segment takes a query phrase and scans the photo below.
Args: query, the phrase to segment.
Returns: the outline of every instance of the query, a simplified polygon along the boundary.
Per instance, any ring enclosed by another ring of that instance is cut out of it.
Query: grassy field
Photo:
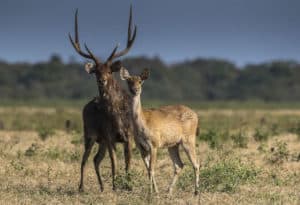
[[[33,107],[26,105],[11,106],[7,104],[0,107],[0,204],[300,204],[300,109],[295,105],[290,108],[286,105],[258,106],[250,105],[237,107],[235,103],[231,105],[195,104],[191,103],[199,114],[201,131],[197,139],[197,152],[201,163],[200,176],[200,196],[193,196],[193,174],[191,166],[184,153],[181,155],[186,165],[178,181],[172,197],[167,195],[167,188],[174,171],[166,150],[159,150],[156,171],[156,176],[160,193],[151,195],[149,193],[146,170],[138,152],[135,148],[130,174],[125,176],[122,151],[122,147],[118,145],[118,164],[117,191],[112,192],[110,165],[108,154],[101,165],[101,171],[105,186],[105,192],[100,193],[92,162],[92,158],[96,151],[96,145],[86,167],[85,180],[85,193],[78,193],[79,172],[81,157],[83,152],[81,115],[80,102],[70,107],[69,103],[63,103],[50,108],[48,103]],[[70,120],[70,127],[66,130],[65,125],[66,120]],[[155,105],[160,104],[152,102],[147,105]]]

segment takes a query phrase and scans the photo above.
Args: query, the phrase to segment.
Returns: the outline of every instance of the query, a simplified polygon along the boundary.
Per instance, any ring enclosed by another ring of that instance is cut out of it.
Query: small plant
[[[228,130],[227,132],[220,133],[213,129],[210,129],[202,134],[201,133],[199,139],[207,142],[208,143],[210,148],[213,149],[218,149],[222,148],[223,142],[227,141],[229,138]]]
[[[22,171],[24,168],[24,164],[20,161],[18,161],[12,160],[11,163],[10,163],[13,168],[18,171]]]
[[[31,157],[32,156],[36,155],[36,151],[40,148],[39,147],[36,143],[34,143],[26,150],[24,155],[27,156]]]
[[[43,141],[44,141],[49,137],[53,135],[54,135],[54,130],[50,128],[44,127],[39,127],[37,131],[40,139]]]
[[[231,139],[233,140],[235,148],[236,147],[243,148],[247,148],[248,140],[247,136],[246,135],[243,131],[239,131],[238,133],[231,135]]]
[[[247,182],[251,182],[255,180],[259,172],[254,166],[245,164],[240,161],[241,160],[235,159],[227,159],[216,163],[209,167],[205,167],[201,172],[200,177],[200,187],[201,191],[218,192],[235,192],[239,185]]]
[[[214,192],[229,192],[227,193],[235,192],[239,185],[247,182],[251,182],[255,180],[259,172],[254,166],[245,164],[240,161],[241,160],[235,159],[225,159],[216,163],[210,161],[204,164],[204,166],[200,173],[200,186],[199,188],[201,192],[205,191]],[[177,187],[182,190],[192,189],[192,183],[194,179],[194,174],[192,168],[186,168],[180,176],[177,183]],[[212,166],[209,166],[211,162]]]
[[[71,162],[78,161],[80,160],[80,156],[81,156],[79,151],[78,150],[74,150],[76,151],[70,153],[69,156]]]
[[[274,135],[278,135],[279,133],[279,125],[276,123],[275,123],[271,125],[271,134]]]
[[[116,176],[115,183],[116,187],[122,190],[131,191],[132,191],[134,186],[141,186],[142,184],[143,183],[138,184],[140,183],[135,179],[134,178],[138,176],[138,178],[142,178],[141,174],[140,174],[136,172],[132,171],[130,172],[123,174],[125,175],[120,175]]]
[[[268,132],[263,130],[260,128],[256,128],[253,137],[255,140],[255,141],[259,142],[263,141],[267,141],[269,137],[269,133]]]
[[[60,158],[61,154],[60,149],[59,151],[58,147],[53,147],[55,148],[49,148],[44,154],[46,157],[51,159],[55,160],[59,158]]]
[[[267,145],[266,143],[262,143],[258,146],[257,150],[262,153],[266,153],[267,151],[268,146]]]
[[[287,160],[289,156],[289,152],[287,147],[287,143],[281,141],[277,141],[275,145],[275,146],[272,147],[270,151],[270,156],[268,157],[268,161],[273,164],[281,164],[286,160]]]
[[[297,135],[299,141],[300,139],[300,122],[297,123],[289,129],[289,133],[290,132]]]
[[[72,132],[73,138],[71,141],[72,144],[77,145],[84,143],[83,142],[83,137],[79,134],[76,132]]]

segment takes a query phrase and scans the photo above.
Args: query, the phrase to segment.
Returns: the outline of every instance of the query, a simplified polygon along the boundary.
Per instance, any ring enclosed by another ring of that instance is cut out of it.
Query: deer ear
[[[85,68],[86,72],[90,74],[95,72],[95,64],[94,64],[90,62],[89,62],[85,64]]]
[[[148,68],[145,68],[141,74],[140,75],[141,79],[144,80],[148,79],[150,73]]]
[[[127,69],[123,67],[120,69],[120,76],[121,80],[126,80],[130,78],[130,75]]]
[[[114,62],[111,66],[111,72],[116,72],[120,71],[121,67],[122,69],[122,65],[121,61],[118,61]]]

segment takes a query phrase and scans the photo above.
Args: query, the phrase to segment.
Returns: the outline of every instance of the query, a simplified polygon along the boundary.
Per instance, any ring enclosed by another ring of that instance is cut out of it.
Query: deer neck
[[[142,108],[141,102],[141,98],[140,94],[135,96],[134,96],[132,100],[132,109],[133,119],[135,126],[136,130],[140,132],[141,130],[145,130],[146,124],[145,119]]]

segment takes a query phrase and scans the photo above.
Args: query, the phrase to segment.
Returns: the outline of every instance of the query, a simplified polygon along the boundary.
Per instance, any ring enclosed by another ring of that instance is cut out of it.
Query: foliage
[[[201,191],[220,192],[232,192],[236,191],[237,187],[241,184],[255,180],[257,175],[259,171],[254,166],[242,163],[239,159],[226,159],[215,163],[211,166],[205,167],[201,170],[200,179],[200,187]]]
[[[260,142],[263,141],[267,141],[269,137],[269,133],[261,128],[256,128],[253,137],[255,140],[256,141]]]
[[[269,162],[273,164],[281,164],[285,161],[288,160],[289,155],[289,151],[287,147],[287,143],[282,141],[277,141],[273,147],[271,148],[270,153],[268,159]]]
[[[40,139],[43,141],[44,141],[49,137],[53,135],[54,135],[54,130],[48,127],[39,127],[37,131]]]
[[[234,134],[231,135],[231,139],[233,140],[235,146],[241,148],[247,148],[248,140],[248,138],[244,132],[240,130],[238,133]]]
[[[243,69],[226,60],[210,59],[199,58],[170,65],[165,64],[162,60],[157,57],[151,58],[139,57],[123,59],[123,65],[133,73],[139,73],[143,67],[150,67],[151,77],[144,86],[143,97],[146,99],[170,101],[180,101],[184,100],[193,101],[239,100],[240,101],[250,100],[275,101],[291,101],[296,102],[300,100],[300,84],[299,80],[300,74],[300,66],[297,62],[291,61],[276,61],[255,65],[247,65]],[[52,56],[48,62],[42,62],[34,64],[24,63],[8,64],[10,63],[0,62],[0,98],[5,99],[20,100],[24,99],[31,100],[51,99],[55,98],[60,99],[85,99],[97,95],[97,89],[95,80],[83,70],[83,65],[75,62],[65,63],[61,61],[59,56]]]
[[[237,191],[238,186],[247,182],[254,182],[259,172],[259,170],[252,165],[247,164],[243,163],[238,159],[232,158],[226,158],[228,159],[223,159],[219,161],[211,163],[207,163],[200,171],[200,192],[206,191],[211,192],[227,192],[229,193]],[[181,174],[178,180],[177,185],[181,190],[185,190],[189,188],[193,185],[194,177],[194,173],[192,168],[188,168]]]
[[[36,151],[39,149],[39,145],[35,143],[32,143],[30,147],[25,151],[25,156],[29,156],[30,157],[36,155]]]
[[[142,185],[143,183],[139,180],[144,177],[142,174],[137,172],[133,170],[132,170],[129,172],[124,174],[118,175],[116,176],[115,183],[117,188],[122,190],[131,191],[132,191],[134,187],[138,187]]]
[[[298,122],[292,126],[289,130],[289,132],[293,133],[297,135],[299,140],[300,140],[300,122]]]
[[[205,141],[209,144],[210,148],[214,149],[218,149],[222,148],[224,142],[228,140],[229,138],[229,133],[227,132],[218,132],[217,130],[213,129],[209,129],[208,131],[201,133],[199,139]]]

